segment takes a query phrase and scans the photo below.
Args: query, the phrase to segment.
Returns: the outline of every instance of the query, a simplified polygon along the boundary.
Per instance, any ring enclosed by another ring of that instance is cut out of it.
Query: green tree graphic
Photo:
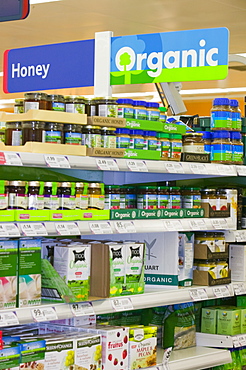
[[[120,56],[120,63],[118,63],[122,66],[124,66],[125,82],[125,84],[130,84],[131,80],[131,74],[129,70],[128,72],[126,68],[131,62],[131,56],[126,52]]]

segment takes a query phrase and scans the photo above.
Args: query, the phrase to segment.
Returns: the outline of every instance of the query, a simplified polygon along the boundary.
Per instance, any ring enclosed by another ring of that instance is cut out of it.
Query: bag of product
[[[164,319],[163,332],[163,339],[162,344],[163,348],[171,347],[175,350],[196,346],[196,328],[195,324],[194,303],[184,303],[170,306],[167,308]]]

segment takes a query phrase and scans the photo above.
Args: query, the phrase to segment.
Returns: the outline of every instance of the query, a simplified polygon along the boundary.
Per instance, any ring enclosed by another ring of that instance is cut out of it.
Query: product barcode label
[[[207,228],[205,221],[203,219],[199,219],[197,220],[191,220],[189,221],[191,229],[194,230],[202,230]]]
[[[81,235],[79,228],[76,222],[65,222],[61,223],[55,223],[55,226],[56,230],[59,235]]]
[[[18,237],[20,236],[20,232],[16,224],[12,223],[1,223],[0,226],[0,236],[5,237]]]
[[[18,325],[19,323],[18,316],[17,318],[16,312],[1,312],[0,315],[0,327],[7,326]]]
[[[68,159],[66,156],[56,155],[46,155],[45,153],[44,158],[44,159],[46,163],[47,167],[60,168],[69,168],[71,167]]]
[[[91,315],[95,314],[93,306],[91,302],[81,302],[77,303],[74,303],[70,305],[70,308],[73,315],[73,316],[77,317],[75,316]]]
[[[207,174],[208,172],[205,164],[199,163],[191,163],[189,166],[192,173],[197,174]]]
[[[115,221],[114,224],[116,229],[118,233],[136,233],[136,229],[133,221]]]
[[[230,291],[228,286],[217,286],[219,287],[214,287],[212,288],[213,290],[214,295],[216,298],[227,297],[231,296]]]
[[[118,311],[133,310],[134,308],[131,299],[127,297],[122,297],[124,298],[118,297],[120,298],[111,299],[112,308],[116,311]]]
[[[5,159],[5,163],[2,163],[6,165],[23,166],[23,164],[19,154],[17,153],[9,153],[5,152],[4,155]]]
[[[228,227],[226,219],[213,219],[212,222],[213,227],[216,229],[221,229],[219,230],[227,229],[227,225]]]
[[[206,289],[204,288],[196,288],[198,289],[193,289],[189,290],[189,293],[192,300],[196,301],[208,299],[208,295]]]
[[[235,168],[234,170],[234,166],[229,165],[225,165],[221,164],[222,165],[216,165],[217,173],[218,171],[219,175],[226,176],[235,175],[237,174]]]
[[[48,234],[44,223],[21,223],[20,226],[22,233],[26,236],[47,236]]]
[[[112,234],[113,232],[113,231],[111,227],[110,222],[90,222],[89,225],[90,229],[93,234]]]
[[[237,242],[241,242],[246,241],[246,231],[245,231],[239,230],[241,231],[235,231],[235,241]]]
[[[33,318],[35,322],[49,321],[53,320],[57,320],[58,318],[56,311],[54,307],[50,307],[40,308],[41,307],[37,308],[31,309],[31,313]]]
[[[246,294],[246,287],[245,283],[241,282],[242,283],[234,283],[232,284],[235,296],[236,295],[241,295]]]
[[[183,227],[181,221],[177,220],[165,220],[164,222],[163,220],[164,228],[168,231],[182,231],[183,229]]]
[[[97,167],[101,170],[115,171],[119,171],[119,168],[116,159],[106,159],[96,158],[96,163]]]
[[[166,171],[172,173],[184,173],[184,170],[181,163],[165,163]]]
[[[137,160],[138,161],[130,160],[126,160],[127,167],[131,170],[129,171],[131,171],[148,172],[148,168],[145,161]]]

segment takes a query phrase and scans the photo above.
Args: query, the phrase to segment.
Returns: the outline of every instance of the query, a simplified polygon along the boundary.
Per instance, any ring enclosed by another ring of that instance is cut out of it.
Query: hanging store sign
[[[110,84],[115,85],[148,83],[185,81],[212,80],[224,79],[228,73],[228,47],[229,33],[227,28],[215,28],[213,29],[206,29],[172,32],[138,35],[115,37],[111,38],[111,55]]]
[[[4,84],[3,88],[5,93],[9,93],[31,91],[68,88],[73,87],[94,86],[94,40],[85,40],[83,41],[78,41],[65,43],[45,45],[18,49],[7,50],[4,54]]]

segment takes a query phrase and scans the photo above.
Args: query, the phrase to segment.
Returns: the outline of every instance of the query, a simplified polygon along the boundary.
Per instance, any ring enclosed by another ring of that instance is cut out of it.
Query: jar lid
[[[151,102],[146,102],[146,107],[149,108],[159,108],[159,103]]]
[[[44,187],[52,187],[53,185],[53,183],[49,181],[50,182],[44,182]],[[60,185],[58,182],[57,185],[58,187],[58,183]]]
[[[134,99],[132,104],[135,106],[141,106],[146,107],[146,103],[147,102],[138,100],[134,101]]]
[[[59,101],[64,102],[64,97],[63,95],[55,94],[49,94],[48,96],[47,94],[47,99],[53,101]]]
[[[30,93],[25,93],[24,95],[25,99],[30,99],[45,100],[47,99],[47,94],[45,93],[36,93],[28,92]]]
[[[101,183],[89,183],[89,186],[87,187],[92,188],[101,188]]]
[[[214,192],[217,190],[212,188],[211,189],[209,188],[203,188],[205,189],[201,189],[201,192]]]
[[[182,190],[198,191],[200,191],[200,188],[198,187],[183,187]]]
[[[213,105],[220,106],[228,105],[230,104],[230,100],[227,98],[215,98],[213,101]]]
[[[168,140],[170,135],[167,133],[159,133],[158,131],[157,136],[157,138],[168,138]]]
[[[167,112],[167,108],[165,107],[159,107],[160,112],[165,113],[163,112]]]
[[[144,190],[152,189],[150,190],[155,190],[158,188],[155,186],[140,186],[137,188],[142,189],[146,189]]]
[[[148,136],[152,136],[156,137],[157,134],[156,131],[147,131]]]
[[[130,130],[129,129],[121,128],[117,128],[116,130],[116,134],[129,134],[130,132]]]
[[[158,186],[158,190],[169,190],[169,187],[165,186]]]
[[[231,132],[222,130],[220,131],[214,131],[212,134],[213,140],[216,139],[229,139],[230,137],[230,133]]]
[[[92,129],[101,129],[101,127],[99,126],[91,126]],[[86,125],[86,127],[87,127],[87,126]]]
[[[242,136],[240,132],[234,131],[233,133],[233,131],[229,134],[231,135],[231,139],[234,140],[241,140],[242,138]]]
[[[101,130],[110,131],[111,130],[112,131],[116,131],[116,128],[112,127],[101,127]]]
[[[170,134],[170,139],[180,139],[181,140],[182,139],[182,135],[180,134]]]
[[[29,186],[37,187],[40,186],[40,182],[38,181],[29,181],[28,183],[28,187]]]
[[[143,130],[130,130],[130,135],[138,135],[142,136],[143,134]]]
[[[118,104],[127,104],[132,105],[133,104],[133,100],[131,99],[119,99],[117,100]]]
[[[59,186],[65,188],[70,188],[72,186],[71,182],[61,182]]]
[[[16,181],[10,181],[9,184],[11,186],[25,186],[26,185],[26,181],[14,180]]]
[[[180,190],[180,187],[170,187],[170,191],[173,190]]]
[[[83,96],[77,96],[73,98],[75,99],[73,100],[80,100],[83,101],[81,100],[85,101],[86,98]]]
[[[15,103],[18,104],[24,104],[24,100],[22,99],[15,99]]]
[[[196,133],[201,133],[203,135],[203,139],[211,139],[212,137],[212,133],[209,131],[199,131]]]
[[[121,187],[118,185],[105,185],[105,189],[118,189]]]
[[[204,135],[202,133],[196,132],[189,132],[191,133],[187,133],[183,136],[186,137],[201,137]]]
[[[84,187],[84,183],[82,182],[76,182],[75,186],[76,188],[80,188]]]
[[[230,106],[233,107],[238,107],[239,105],[239,104],[238,100],[234,99],[231,99],[230,102]]]

